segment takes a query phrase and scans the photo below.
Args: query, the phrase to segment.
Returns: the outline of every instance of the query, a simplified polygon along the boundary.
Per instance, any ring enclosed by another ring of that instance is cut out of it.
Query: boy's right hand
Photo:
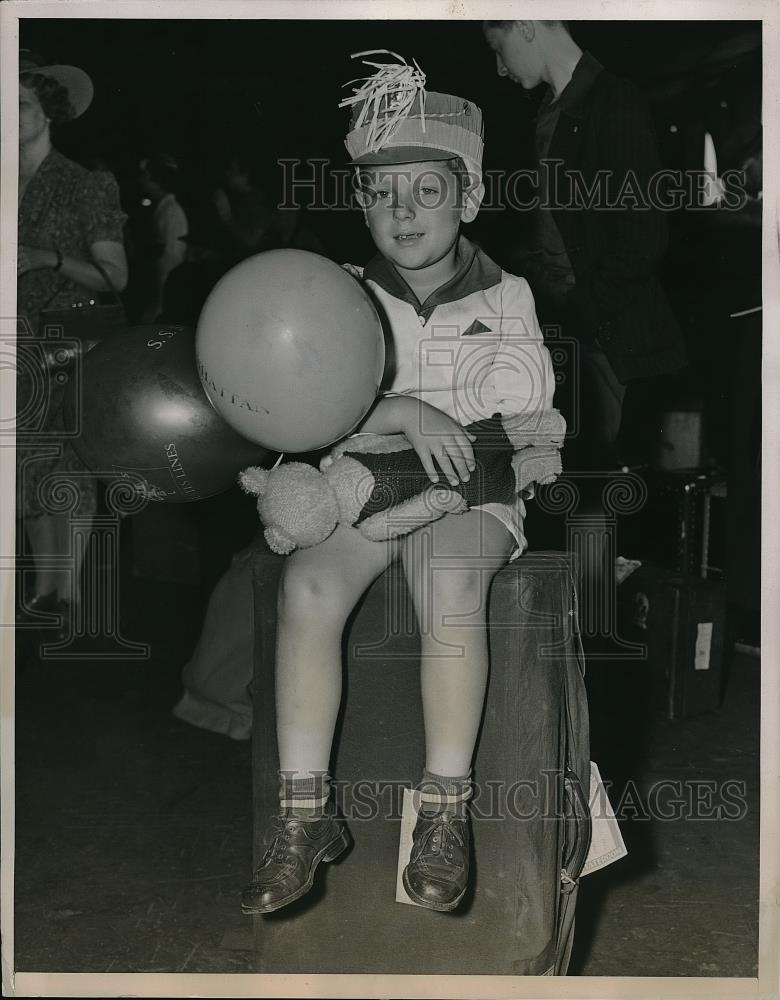
[[[475,465],[472,443],[477,438],[470,434],[455,420],[435,407],[416,399],[418,406],[410,409],[409,417],[404,420],[403,432],[414,448],[432,482],[440,482],[439,468],[452,486],[468,481]]]

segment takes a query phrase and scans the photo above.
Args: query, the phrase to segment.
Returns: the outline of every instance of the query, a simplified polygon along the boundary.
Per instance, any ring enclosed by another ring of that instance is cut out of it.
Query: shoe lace
[[[282,863],[288,859],[286,850],[289,839],[288,835],[295,827],[295,821],[283,815],[278,815],[273,818],[270,834],[272,838],[264,856],[264,862],[273,861]]]
[[[450,866],[455,864],[454,853],[455,848],[462,849],[464,845],[452,822],[454,818],[450,813],[443,813],[433,827],[426,846],[426,855],[431,856]]]

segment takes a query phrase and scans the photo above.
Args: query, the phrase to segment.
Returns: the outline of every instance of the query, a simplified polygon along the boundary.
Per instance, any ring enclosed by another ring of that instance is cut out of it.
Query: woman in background
[[[42,65],[42,60],[24,49],[19,55],[19,205],[18,238],[17,515],[22,519],[35,567],[33,594],[25,603],[27,612],[53,612],[62,616],[61,632],[78,600],[78,581],[84,553],[70,552],[70,514],[57,512],[49,501],[56,486],[55,474],[74,482],[79,496],[77,511],[81,517],[95,514],[97,499],[96,480],[81,463],[64,435],[62,400],[68,380],[38,359],[51,356],[44,343],[43,312],[47,309],[64,309],[96,298],[96,292],[122,292],[127,282],[127,266],[122,237],[123,216],[116,181],[108,172],[88,170],[60,154],[52,144],[51,127],[75,119],[85,112],[93,99],[93,84],[85,72],[73,66]]]

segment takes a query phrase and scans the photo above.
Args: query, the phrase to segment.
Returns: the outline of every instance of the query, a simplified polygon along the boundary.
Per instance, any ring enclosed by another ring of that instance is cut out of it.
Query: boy
[[[340,525],[324,543],[293,553],[286,562],[279,597],[276,680],[281,809],[271,830],[269,847],[242,899],[245,913],[269,913],[299,898],[311,888],[318,863],[335,859],[350,844],[347,829],[330,798],[329,767],[333,734],[341,697],[341,636],[346,619],[366,589],[396,557],[401,559],[421,629],[421,674],[427,757],[420,785],[422,806],[414,832],[410,862],[402,876],[407,893],[418,904],[441,912],[455,909],[468,886],[470,835],[467,802],[471,794],[471,763],[482,712],[488,668],[485,606],[493,574],[525,548],[520,496],[510,503],[486,502],[387,542],[368,541],[354,528]],[[402,64],[382,64],[348,102],[356,106],[346,144],[358,176],[358,198],[378,253],[361,274],[387,321],[391,358],[388,386],[361,427],[361,433],[405,433],[432,480],[467,481],[475,466],[469,423],[495,415],[538,413],[551,408],[554,380],[526,281],[507,274],[460,234],[460,224],[474,219],[482,197],[482,114],[474,104],[457,97],[425,92],[422,72]]]

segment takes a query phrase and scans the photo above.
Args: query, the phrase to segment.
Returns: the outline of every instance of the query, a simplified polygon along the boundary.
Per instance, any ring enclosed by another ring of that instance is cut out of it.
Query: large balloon
[[[349,434],[365,415],[375,399],[384,369],[384,343],[380,320],[372,301],[359,282],[334,262],[314,253],[285,249],[265,252],[246,259],[224,275],[208,297],[198,320],[196,342],[198,369],[204,389],[219,412],[242,435],[275,450],[289,452],[315,451]]]
[[[157,324],[132,328],[123,334],[101,342],[83,357],[80,379],[72,379],[64,400],[65,425],[81,431],[71,442],[84,463],[102,478],[114,480],[125,475],[153,499],[187,503],[217,494],[232,486],[240,470],[263,459],[268,452],[238,435],[213,408],[200,385],[195,360],[194,331],[183,326]]]

